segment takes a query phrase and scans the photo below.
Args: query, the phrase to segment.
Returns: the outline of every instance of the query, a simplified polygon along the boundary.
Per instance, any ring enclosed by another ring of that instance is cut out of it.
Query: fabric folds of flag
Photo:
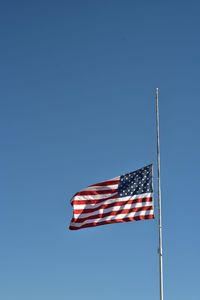
[[[113,223],[135,221],[154,218],[153,205],[153,178],[152,180],[153,169],[152,164],[136,171],[95,184],[88,187],[75,194],[71,200],[71,204],[74,210],[73,215],[69,229],[76,230],[87,227],[91,227]]]

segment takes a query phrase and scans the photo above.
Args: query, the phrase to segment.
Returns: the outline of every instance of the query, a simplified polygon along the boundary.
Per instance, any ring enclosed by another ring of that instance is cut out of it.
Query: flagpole
[[[160,154],[159,135],[159,117],[158,98],[158,88],[156,88],[156,109],[157,127],[157,165],[158,171],[157,169],[158,177],[158,201],[159,219],[159,247],[158,251],[159,255],[159,266],[160,292],[160,300],[163,300],[163,270],[162,251],[162,231],[161,212],[161,197],[160,178]]]

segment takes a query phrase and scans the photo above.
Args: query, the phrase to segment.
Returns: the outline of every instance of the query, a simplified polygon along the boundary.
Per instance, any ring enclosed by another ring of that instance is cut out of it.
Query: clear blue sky
[[[158,280],[158,257],[157,212],[155,220],[110,225],[70,232],[68,227],[72,214],[70,199],[74,193],[87,186],[134,170],[156,161],[155,88],[159,87],[160,111],[161,176],[162,194],[164,270],[164,299],[177,300],[197,299],[199,295],[200,262],[199,219],[200,202],[198,193],[199,181],[200,153],[199,126],[200,97],[199,76],[200,72],[199,1],[125,1],[119,0],[84,1],[78,0],[38,1],[2,1],[0,13],[1,48],[0,89],[0,120],[1,158],[0,162],[1,202],[0,224],[1,244],[0,250],[1,266],[0,276],[1,288],[0,295],[2,300],[54,300],[159,299]]]

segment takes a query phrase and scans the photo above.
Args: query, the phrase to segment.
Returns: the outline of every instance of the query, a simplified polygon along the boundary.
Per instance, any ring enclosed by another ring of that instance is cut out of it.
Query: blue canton
[[[123,197],[136,195],[146,193],[153,193],[152,178],[153,167],[152,164],[138,170],[121,176],[120,179],[118,187],[118,197]]]

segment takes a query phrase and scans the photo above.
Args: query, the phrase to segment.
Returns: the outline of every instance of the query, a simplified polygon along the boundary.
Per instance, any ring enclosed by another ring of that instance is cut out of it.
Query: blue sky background
[[[59,1],[1,1],[0,20],[1,43],[0,94],[0,122],[1,156],[0,164],[1,200],[0,226],[1,242],[0,252],[1,264],[0,278],[1,286],[1,298],[5,300],[53,300],[148,299],[159,299],[158,280],[158,242],[157,211],[155,220],[108,225],[71,232],[68,227],[72,214],[70,199],[74,193],[87,186],[140,168],[156,160],[155,88],[159,87],[160,114],[161,174],[163,226],[164,276],[164,299],[176,300],[198,299],[200,267],[199,258],[200,249],[199,234],[199,155],[200,151],[199,130],[200,93],[199,80],[200,72],[199,1],[137,1],[119,0],[83,1],[77,0]]]

